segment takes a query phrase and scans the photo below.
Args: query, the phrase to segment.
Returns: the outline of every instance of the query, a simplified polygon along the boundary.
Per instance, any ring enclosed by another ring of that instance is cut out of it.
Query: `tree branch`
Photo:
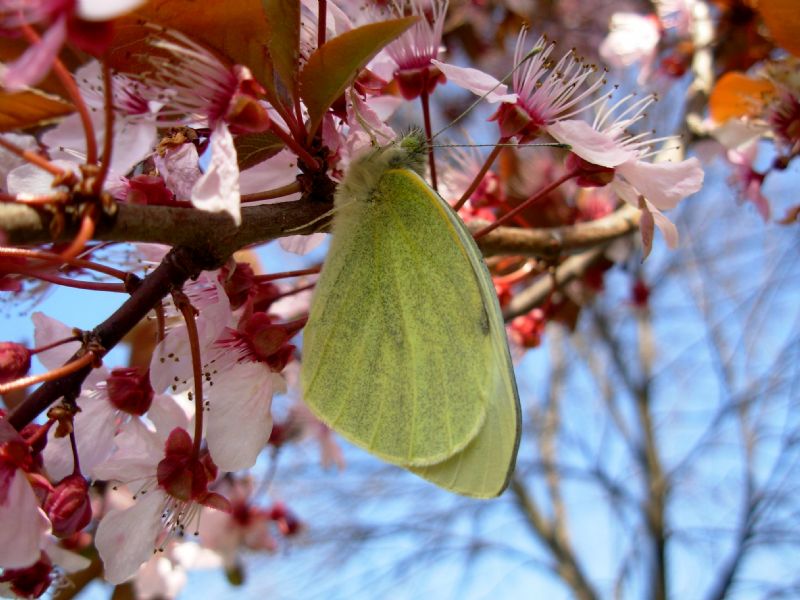
[[[212,257],[180,247],[171,250],[157,268],[141,282],[125,303],[103,322],[90,332],[89,338],[101,346],[101,356],[112,348],[164,298],[172,289],[181,287],[187,279],[197,276],[202,270],[219,266]],[[90,372],[92,367],[88,366],[67,376],[44,383],[14,409],[8,416],[8,421],[19,431],[61,397],[76,397],[80,392],[81,385]],[[85,351],[82,347],[69,361],[75,360]]]
[[[102,214],[97,225],[94,239],[101,241],[158,243],[201,250],[215,255],[220,262],[243,247],[288,235],[313,233],[327,229],[316,220],[332,209],[331,204],[314,196],[306,200],[242,207],[242,224],[238,228],[227,214],[206,212],[195,209],[118,203],[114,215]],[[478,242],[485,255],[510,254],[543,257],[552,257],[592,247],[628,234],[638,226],[639,211],[627,205],[606,217],[590,222],[554,228],[528,229],[502,227],[481,238]],[[7,245],[28,245],[73,240],[79,224],[77,220],[68,220],[54,238],[51,231],[55,218],[51,211],[26,205],[3,202],[0,206],[0,229],[5,235]],[[486,225],[477,221],[470,224],[470,229],[476,231]]]
[[[538,537],[548,546],[556,562],[556,572],[570,587],[576,598],[580,600],[593,600],[598,597],[579,565],[571,548],[564,545],[564,541],[560,538],[538,509],[534,501],[523,484],[515,474],[511,479],[510,488],[514,495],[517,503],[534,533]]]

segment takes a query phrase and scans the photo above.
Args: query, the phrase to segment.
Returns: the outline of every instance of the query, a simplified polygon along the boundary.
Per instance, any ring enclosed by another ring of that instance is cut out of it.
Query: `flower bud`
[[[6,383],[17,379],[26,375],[30,369],[31,363],[31,353],[27,348],[17,343],[11,342],[0,342],[0,383]]]
[[[37,598],[43,595],[48,589],[52,583],[52,576],[53,566],[47,554],[42,552],[38,561],[28,567],[20,569],[5,569],[0,577],[0,583],[5,583],[17,597],[24,598]]]
[[[302,529],[302,523],[283,503],[279,502],[274,504],[270,512],[270,518],[275,521],[279,529],[283,535],[288,537],[298,534]]]
[[[121,411],[138,416],[142,416],[149,410],[154,396],[154,392],[150,383],[148,370],[143,372],[136,367],[114,369],[106,382],[109,399],[112,404]]]
[[[92,516],[92,512],[88,489],[88,483],[82,475],[70,475],[57,483],[45,502],[44,509],[52,524],[53,534],[62,538],[71,536],[88,525]]]

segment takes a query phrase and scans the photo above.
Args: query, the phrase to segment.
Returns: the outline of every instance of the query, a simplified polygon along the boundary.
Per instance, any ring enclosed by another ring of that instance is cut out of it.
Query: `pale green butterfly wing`
[[[521,411],[513,368],[508,348],[502,315],[491,277],[483,261],[482,256],[471,235],[457,215],[449,210],[447,214],[453,228],[458,232],[459,242],[467,252],[482,300],[489,316],[490,336],[492,340],[492,358],[485,366],[491,373],[493,379],[486,421],[479,433],[466,448],[441,463],[409,470],[442,487],[461,494],[481,498],[497,497],[506,487],[513,471],[520,438]],[[428,189],[429,197],[450,208],[433,190]],[[403,171],[406,178],[419,179],[418,175],[410,171]]]
[[[408,150],[421,146],[421,138],[410,136],[398,145],[377,151],[354,165],[338,189],[334,237],[325,267],[320,278],[305,333],[302,384],[307,403],[320,418],[350,440],[389,461],[405,467],[440,486],[465,495],[487,498],[501,494],[513,470],[520,432],[519,401],[498,301],[489,275],[471,235],[448,205],[411,169],[420,166]]]
[[[305,401],[320,419],[346,438],[387,461],[406,467],[438,464],[466,447],[482,428],[495,383],[494,336],[490,334],[490,320],[470,256],[448,214],[451,209],[435,198],[424,183],[396,188],[408,170],[387,170],[387,163],[377,156],[351,168],[349,184],[340,186],[353,200],[338,198],[331,247],[316,289],[304,335],[301,381]],[[364,190],[351,191],[354,176],[375,181]]]

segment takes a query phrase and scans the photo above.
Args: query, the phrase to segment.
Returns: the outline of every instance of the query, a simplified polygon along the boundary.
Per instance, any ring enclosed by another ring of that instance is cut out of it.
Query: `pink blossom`
[[[104,383],[110,373],[102,366],[90,372],[76,401],[81,410],[75,416],[73,421],[76,444],[82,467],[86,473],[92,474],[92,468],[108,457],[113,447],[113,440],[119,415],[117,410],[109,403]],[[60,480],[73,473],[74,468],[72,451],[69,439],[65,437],[57,438],[53,429],[48,435],[48,443],[43,452],[44,462],[50,476],[55,480]],[[40,312],[36,312],[31,316],[35,326],[34,335],[37,346],[43,346],[59,340],[67,339],[73,335],[73,330],[57,320],[47,316]],[[47,369],[51,370],[64,365],[80,346],[80,342],[76,341],[58,346],[36,355]]]
[[[763,219],[767,222],[771,215],[771,209],[769,201],[762,192],[762,186],[765,178],[764,174],[759,173],[754,169],[753,164],[756,158],[758,146],[756,141],[738,150],[728,150],[727,157],[734,168],[728,182],[739,190],[740,198],[753,204]]]
[[[499,81],[474,69],[467,69],[435,62],[450,81],[480,95],[486,94],[488,90],[495,90],[486,97],[489,102],[498,102],[502,105],[493,118],[497,120],[503,137],[519,137],[521,141],[528,141],[549,130],[551,125],[579,114],[593,104],[582,105],[583,100],[589,97],[606,82],[601,76],[590,80],[596,71],[595,67],[585,64],[572,52],[568,52],[553,66],[549,57],[556,45],[540,37],[531,50],[526,50],[527,31],[523,29],[518,37],[514,59],[515,69],[512,80],[513,94],[506,94],[506,88]],[[587,87],[581,91],[581,86],[588,81]]]
[[[120,583],[135,575],[140,566],[152,556],[154,550],[165,547],[168,540],[176,535],[182,536],[187,528],[196,528],[201,506],[210,506],[220,510],[229,510],[226,498],[207,490],[216,475],[216,467],[207,455],[198,457],[193,454],[191,438],[184,428],[190,426],[184,412],[168,397],[162,396],[149,415],[156,428],[150,428],[135,419],[126,424],[116,440],[117,448],[111,458],[96,469],[97,475],[102,479],[136,485],[135,502],[128,508],[111,510],[100,522],[95,537],[95,543],[105,566],[105,578],[112,583]]]
[[[271,428],[271,401],[274,393],[285,388],[279,374],[286,362],[285,339],[272,346],[271,331],[269,324],[239,335],[231,335],[238,330],[230,328],[233,318],[228,297],[215,275],[207,274],[185,289],[193,304],[200,312],[196,320],[204,369],[204,396],[206,400],[207,420],[206,437],[209,449],[216,464],[226,472],[251,467],[268,440]],[[156,391],[167,389],[178,392],[190,389],[193,384],[190,347],[185,325],[179,324],[172,329],[154,351],[151,366],[151,380]]]
[[[146,95],[153,93],[145,85],[124,75],[114,74],[112,78],[112,95],[115,114],[110,172],[106,185],[119,184],[119,177],[126,175],[138,164],[151,154],[157,142],[156,117],[159,105],[146,99]],[[79,114],[72,114],[42,136],[42,143],[50,149],[51,157],[84,162],[86,157],[86,136]],[[103,147],[105,137],[104,86],[100,63],[96,61],[91,61],[75,71],[75,79],[88,108],[99,147]]]
[[[111,29],[106,22],[130,12],[142,5],[147,0],[4,0],[0,13],[0,29],[14,29],[26,24],[49,23],[48,28],[39,42],[29,47],[6,71],[2,78],[2,85],[8,90],[17,90],[37,84],[49,71],[62,46],[68,38],[83,50],[99,56],[111,41]]]
[[[430,94],[438,83],[444,80],[433,61],[438,58],[442,51],[441,45],[444,26],[449,0],[404,0],[398,4],[392,4],[394,16],[405,16],[409,14],[421,17],[418,22],[385,48],[386,52],[397,65],[394,73],[403,97],[409,100],[424,94]],[[430,21],[426,14],[429,9],[431,16]]]
[[[155,70],[147,81],[160,92],[152,99],[167,103],[160,113],[161,124],[207,125],[210,130],[210,146],[211,158],[208,169],[194,184],[191,191],[191,201],[196,208],[212,212],[227,212],[238,226],[241,222],[239,180],[239,170],[231,130],[238,133],[263,131],[269,128],[270,120],[266,107],[258,102],[257,96],[263,91],[247,68],[239,65],[227,65],[203,47],[178,31],[166,30],[150,41],[153,46],[169,53],[169,57],[151,56],[150,60]]]
[[[201,520],[200,538],[204,546],[214,551],[220,555],[226,567],[230,568],[238,565],[240,553],[244,550],[271,552],[277,551],[277,542],[270,531],[270,517],[267,511],[255,505],[253,497],[255,487],[251,478],[236,479],[226,484],[223,490],[230,501],[232,509],[230,513],[208,510]]]
[[[632,135],[627,131],[644,116],[644,110],[655,100],[651,95],[636,101],[633,96],[627,96],[610,107],[603,106],[598,112],[592,125],[582,121],[573,120],[561,121],[549,127],[548,132],[558,141],[570,145],[573,155],[586,163],[578,167],[585,172],[603,173],[603,181],[598,180],[597,185],[604,185],[609,182],[617,195],[628,203],[643,210],[642,232],[646,256],[649,251],[652,238],[652,225],[658,226],[671,249],[678,245],[678,230],[660,211],[674,208],[683,198],[698,191],[702,186],[704,174],[698,159],[693,157],[676,163],[670,162],[654,163],[644,160],[653,154],[652,145],[662,140],[648,139],[647,134]]]

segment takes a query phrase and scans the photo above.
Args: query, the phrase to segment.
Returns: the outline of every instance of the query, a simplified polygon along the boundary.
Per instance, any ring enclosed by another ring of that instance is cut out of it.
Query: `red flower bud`
[[[547,321],[547,315],[541,308],[535,308],[528,313],[514,319],[511,324],[512,336],[518,344],[526,348],[532,348],[540,345]]]
[[[27,348],[17,343],[11,342],[0,342],[0,383],[6,383],[17,379],[26,375],[30,369],[31,363],[31,353]]]
[[[38,561],[31,566],[21,569],[5,569],[0,577],[0,583],[7,583],[16,596],[23,598],[37,598],[43,595],[48,589],[52,582],[52,575],[53,567],[48,555],[42,552]]]
[[[302,530],[302,522],[282,503],[279,502],[274,504],[270,512],[270,518],[275,521],[282,534],[287,537],[295,535]]]
[[[44,509],[51,521],[54,535],[62,538],[71,536],[88,525],[92,516],[91,504],[88,492],[89,486],[85,478],[80,475],[70,475],[57,483],[45,502]]]
[[[109,399],[112,404],[121,411],[138,416],[144,415],[150,408],[154,395],[149,379],[149,371],[143,371],[134,367],[129,368],[118,368],[113,370],[110,377],[106,380]]]

